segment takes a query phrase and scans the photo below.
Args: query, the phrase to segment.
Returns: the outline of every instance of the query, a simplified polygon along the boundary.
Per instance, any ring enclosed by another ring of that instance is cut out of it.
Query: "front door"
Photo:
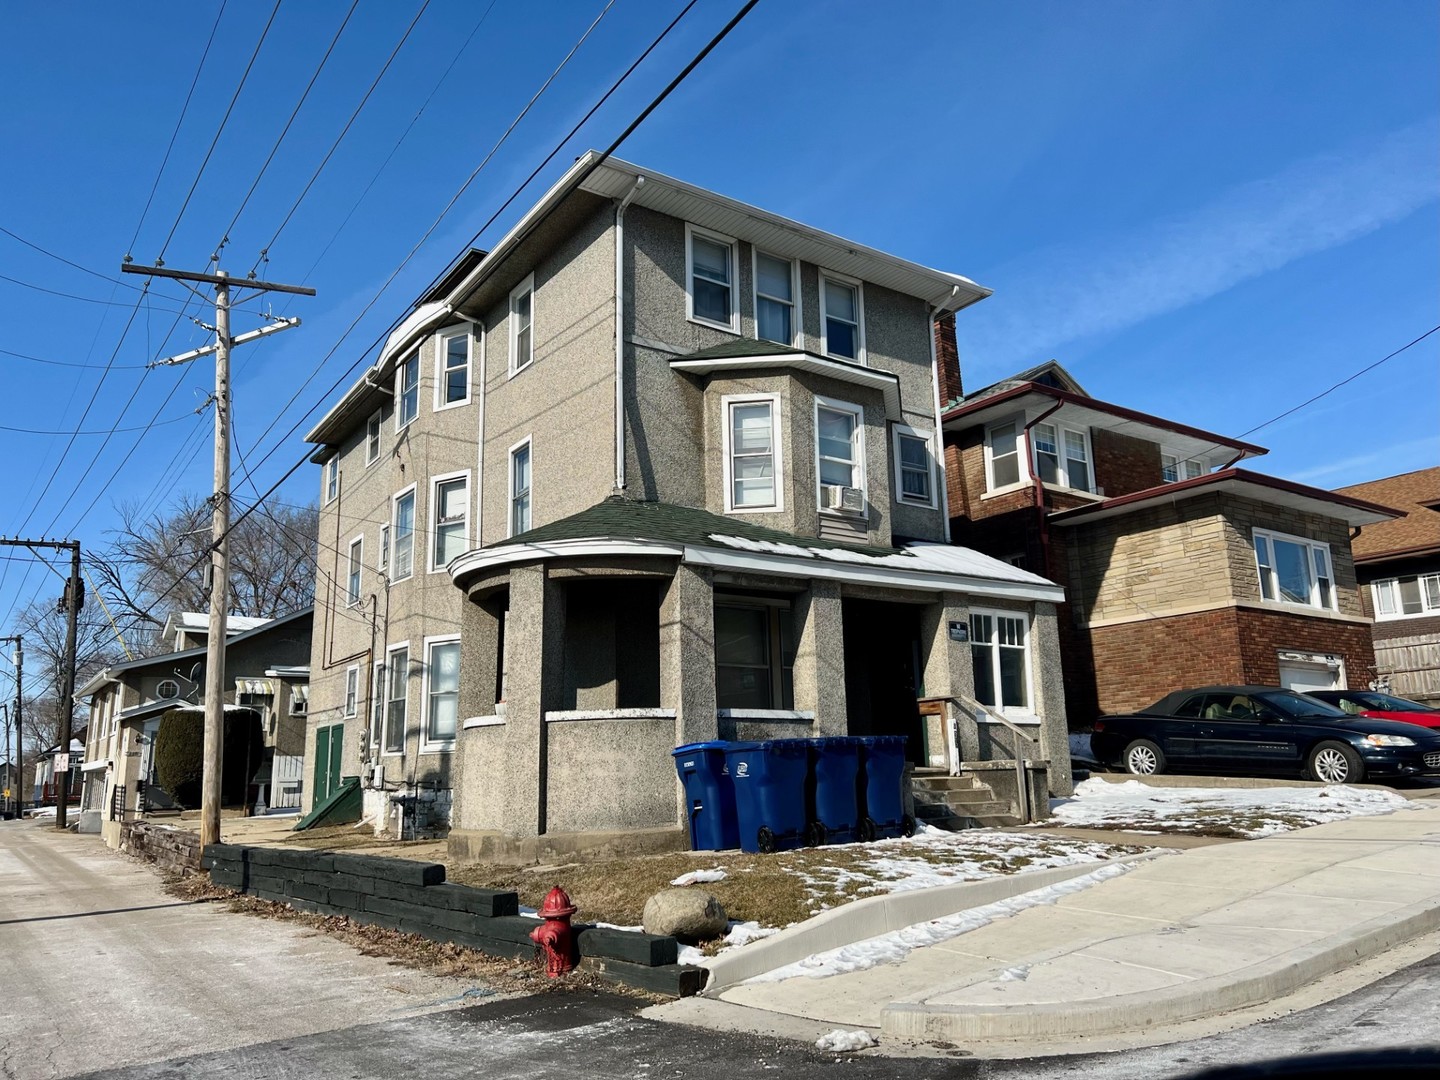
[[[317,729],[316,740],[313,808],[328,799],[339,787],[344,727],[343,723]]]

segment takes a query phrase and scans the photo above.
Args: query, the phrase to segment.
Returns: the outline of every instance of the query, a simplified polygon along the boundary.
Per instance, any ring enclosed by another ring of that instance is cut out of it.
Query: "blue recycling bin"
[[[861,787],[864,797],[864,806],[860,824],[860,835],[863,840],[913,835],[915,828],[915,820],[904,812],[903,789],[907,741],[905,736],[860,737]]]
[[[805,840],[811,847],[827,843],[845,843],[854,841],[858,835],[861,815],[858,794],[861,743],[857,737],[826,737],[809,740],[810,754],[810,773],[807,783],[808,816]]]
[[[732,850],[740,845],[734,786],[727,768],[726,749],[730,744],[720,740],[683,745],[672,750],[678,776],[685,790],[691,850]]]
[[[809,748],[806,740],[790,739],[764,742],[736,742],[727,744],[726,761],[734,787],[740,846],[742,851],[767,853],[801,847],[806,823],[806,780],[809,767]]]

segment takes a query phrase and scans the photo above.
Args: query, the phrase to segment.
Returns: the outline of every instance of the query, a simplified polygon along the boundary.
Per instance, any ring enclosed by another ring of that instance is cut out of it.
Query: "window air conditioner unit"
[[[863,511],[865,506],[864,493],[858,488],[836,485],[824,485],[825,505],[827,509],[858,513]]]

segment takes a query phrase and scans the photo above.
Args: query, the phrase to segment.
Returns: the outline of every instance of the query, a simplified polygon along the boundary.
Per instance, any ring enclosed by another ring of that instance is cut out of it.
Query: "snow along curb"
[[[740,982],[802,960],[810,956],[966,910],[981,907],[1089,874],[1104,866],[1145,861],[1170,852],[1149,852],[1115,859],[1073,864],[1003,876],[896,892],[858,900],[820,914],[780,932],[709,958],[705,964],[710,973],[703,996],[714,997]]]

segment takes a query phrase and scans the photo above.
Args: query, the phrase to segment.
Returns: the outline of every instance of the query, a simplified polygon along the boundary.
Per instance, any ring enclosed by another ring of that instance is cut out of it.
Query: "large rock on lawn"
[[[671,935],[684,942],[692,943],[722,936],[728,925],[728,917],[722,905],[714,895],[704,890],[693,888],[670,888],[654,895],[647,900],[643,912],[643,925],[646,933],[661,935]]]

